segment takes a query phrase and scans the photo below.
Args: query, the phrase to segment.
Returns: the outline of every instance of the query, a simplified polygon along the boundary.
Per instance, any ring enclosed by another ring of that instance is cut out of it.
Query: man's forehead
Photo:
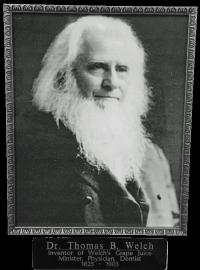
[[[111,60],[128,61],[129,63],[132,53],[133,55],[133,50],[137,49],[133,47],[133,41],[132,39],[130,43],[130,37],[128,37],[123,33],[119,31],[108,31],[100,29],[97,29],[97,31],[89,31],[85,34],[83,42],[82,52],[88,59],[93,60],[97,60],[98,62],[98,59],[103,61],[105,57],[105,61],[110,59]]]

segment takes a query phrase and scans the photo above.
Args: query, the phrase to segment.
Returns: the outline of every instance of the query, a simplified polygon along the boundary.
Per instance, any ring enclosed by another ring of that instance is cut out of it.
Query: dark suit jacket
[[[134,178],[125,188],[111,175],[104,171],[99,172],[88,164],[83,158],[76,157],[78,146],[74,137],[71,132],[62,125],[58,128],[51,114],[46,114],[32,109],[18,115],[16,123],[16,225],[19,226],[146,226],[149,207],[141,190]]]

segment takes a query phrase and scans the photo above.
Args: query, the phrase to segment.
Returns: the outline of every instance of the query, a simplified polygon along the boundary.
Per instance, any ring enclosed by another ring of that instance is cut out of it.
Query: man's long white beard
[[[93,99],[83,98],[80,94],[78,89],[73,89],[73,90],[63,94],[59,99],[59,105],[54,114],[57,123],[61,120],[65,126],[71,130],[75,135],[79,146],[80,152],[91,165],[95,166],[99,170],[104,169],[113,174],[123,185],[128,180],[134,177],[140,182],[140,172],[144,156],[146,139],[144,129],[139,116],[130,108],[134,108],[131,103],[129,106],[124,106],[117,101],[112,100],[105,101],[104,108],[98,106]]]

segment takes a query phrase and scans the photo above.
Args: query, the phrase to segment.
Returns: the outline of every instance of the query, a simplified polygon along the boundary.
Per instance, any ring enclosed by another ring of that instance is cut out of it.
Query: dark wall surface
[[[182,146],[184,115],[185,81],[187,48],[187,31],[188,17],[182,16],[151,16],[147,15],[135,16],[119,16],[131,24],[141,40],[148,55],[146,76],[153,93],[154,105],[149,113],[147,126],[149,131],[153,135],[152,140],[160,146],[163,150],[170,163],[173,180],[175,184],[178,197],[180,200],[182,161]],[[54,38],[63,28],[65,24],[77,18],[77,15],[71,16],[64,14],[25,14],[15,13],[12,18],[13,22],[14,83],[15,105],[16,116],[27,107],[31,106],[31,90],[34,78],[37,76],[41,66],[41,61],[44,54],[49,45]],[[20,153],[17,152],[16,159],[20,157]]]

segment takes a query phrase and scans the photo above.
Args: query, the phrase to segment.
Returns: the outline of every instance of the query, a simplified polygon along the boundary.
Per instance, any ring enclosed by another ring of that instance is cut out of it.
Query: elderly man
[[[17,122],[18,145],[16,150],[21,154],[17,162],[18,194],[17,224],[21,225],[46,226],[174,226],[173,212],[178,212],[178,208],[175,193],[171,179],[169,165],[161,149],[152,143],[148,137],[141,120],[147,114],[150,94],[144,77],[145,69],[145,53],[142,45],[131,27],[121,20],[102,16],[89,16],[81,18],[65,27],[52,44],[45,55],[42,68],[33,88],[33,100],[36,110],[28,112]],[[20,127],[25,126],[25,130]]]

